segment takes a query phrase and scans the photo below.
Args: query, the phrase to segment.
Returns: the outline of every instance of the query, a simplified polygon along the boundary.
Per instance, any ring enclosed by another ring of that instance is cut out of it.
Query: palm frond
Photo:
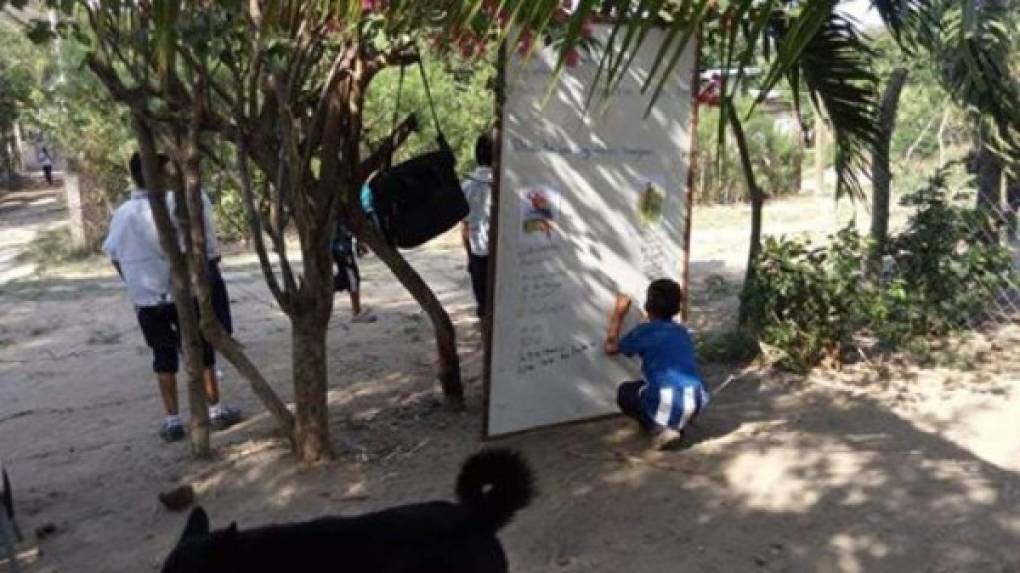
[[[1014,150],[1020,149],[1016,134],[1020,132],[1020,85],[1015,81],[1016,70],[1009,67],[1017,61],[1017,42],[1020,37],[1014,8],[1010,8],[1011,0],[991,0],[980,2],[973,0],[873,0],[874,5],[901,47],[912,54],[922,50],[940,70],[943,85],[956,102],[995,124],[1001,141]]]
[[[851,20],[834,12],[810,41],[798,60],[800,75],[817,107],[823,107],[832,123],[836,145],[837,197],[848,195],[855,198],[863,197],[862,176],[870,167],[870,150],[878,143],[880,136],[877,120],[878,102],[877,79],[873,71],[872,63],[875,53]]]
[[[927,26],[932,24],[931,20],[927,17],[933,4],[932,0],[872,0],[872,5],[886,25],[893,36],[901,46],[909,52],[912,47],[909,37],[912,31],[923,25]]]
[[[970,2],[965,2],[966,6],[951,4],[939,13],[941,22],[938,36],[930,38],[928,48],[937,62],[941,62],[941,74],[946,88],[958,103],[994,120],[999,126],[1000,134],[1008,137],[1009,129],[1020,130],[1020,89],[1009,68],[1010,56],[1015,50],[1012,43],[1018,35],[1005,3],[988,2],[979,7],[973,7]]]

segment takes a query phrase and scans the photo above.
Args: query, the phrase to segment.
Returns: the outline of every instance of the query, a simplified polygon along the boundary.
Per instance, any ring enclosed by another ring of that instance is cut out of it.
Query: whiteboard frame
[[[489,434],[489,415],[491,403],[492,346],[494,315],[496,308],[494,299],[498,251],[500,190],[502,178],[502,151],[507,59],[507,47],[505,42],[499,47],[495,92],[495,120],[492,132],[494,148],[493,159],[494,178],[489,236],[489,254],[486,291],[486,312],[482,324],[483,348],[483,408],[481,438],[483,442],[511,437],[547,429],[579,425],[622,416],[619,412],[537,426],[531,428],[496,434]],[[689,317],[690,244],[695,173],[697,162],[698,95],[700,91],[700,51],[702,40],[702,32],[700,28],[692,36],[695,51],[691,83],[691,109],[689,126],[690,134],[683,240],[680,274],[683,278],[685,295],[681,316],[686,323]],[[611,23],[611,20],[599,19],[599,23]]]

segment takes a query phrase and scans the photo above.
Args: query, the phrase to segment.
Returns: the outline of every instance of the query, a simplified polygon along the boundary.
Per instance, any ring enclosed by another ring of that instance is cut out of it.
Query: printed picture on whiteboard
[[[653,181],[648,180],[644,180],[638,199],[638,212],[642,225],[647,226],[657,223],[662,217],[665,193],[662,187]]]
[[[530,242],[552,242],[556,227],[556,205],[558,201],[558,192],[542,187],[534,187],[526,190],[521,208],[522,212],[522,237]]]

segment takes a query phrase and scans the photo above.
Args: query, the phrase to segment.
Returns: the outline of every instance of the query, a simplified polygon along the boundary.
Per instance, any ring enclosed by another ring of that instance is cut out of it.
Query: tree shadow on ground
[[[1015,571],[1020,565],[1020,473],[982,461],[970,452],[893,414],[881,402],[858,395],[795,385],[752,372],[720,394],[699,421],[690,446],[678,452],[650,452],[627,420],[616,419],[530,433],[493,442],[524,451],[536,473],[540,496],[503,535],[513,568],[522,571],[610,571],[631,567],[641,571]],[[216,470],[209,486],[214,513],[223,522],[239,518],[248,525],[334,513],[356,513],[424,499],[449,498],[460,461],[478,446],[479,388],[470,389],[468,414],[453,414],[434,405],[434,395],[424,391],[383,406],[365,424],[399,444],[391,450],[362,457],[352,449],[336,465],[301,471],[290,466],[286,452],[268,459],[237,458],[231,471]],[[334,430],[341,442],[351,429],[341,424]]]

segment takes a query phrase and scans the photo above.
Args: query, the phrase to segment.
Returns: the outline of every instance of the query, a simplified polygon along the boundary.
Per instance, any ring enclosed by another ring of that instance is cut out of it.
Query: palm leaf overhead
[[[811,40],[797,62],[800,75],[817,107],[824,108],[832,125],[836,143],[837,197],[847,194],[853,197],[863,197],[863,190],[859,174],[866,172],[870,165],[870,150],[880,142],[880,133],[876,119],[878,110],[877,78],[872,71],[871,61],[875,54],[850,21],[834,12]],[[797,80],[794,76],[790,82],[796,86]]]
[[[1018,45],[1020,40],[1016,0],[875,0],[875,6],[902,48],[909,52],[926,54],[939,69],[943,86],[958,103],[994,125],[1003,146],[1012,147],[1013,157],[1020,156],[1020,97]]]
[[[555,28],[561,51],[560,65],[565,64],[567,52],[583,42],[584,23],[594,17],[610,15],[615,23],[611,36],[615,50],[603,50],[598,75],[603,94],[611,94],[654,25],[667,28],[645,88],[653,105],[687,45],[702,35],[716,38],[713,46],[729,68],[736,71],[736,82],[728,82],[722,94],[723,106],[731,103],[733,88],[762,55],[770,55],[764,91],[785,80],[796,93],[803,87],[824,107],[835,128],[840,193],[859,189],[858,176],[867,163],[861,151],[873,136],[875,96],[867,72],[870,53],[854,23],[836,14],[838,0],[499,0],[270,0],[248,3],[231,0],[200,2],[184,0],[141,0],[134,5],[159,16],[153,19],[154,58],[166,68],[173,66],[173,45],[189,41],[173,29],[180,14],[216,8],[240,14],[257,22],[260,42],[273,43],[295,36],[300,22],[339,28],[343,34],[356,34],[365,18],[382,17],[387,36],[418,40],[423,31],[440,30],[439,43],[467,34],[498,41],[517,42],[525,37],[540,39]],[[903,47],[921,49],[946,62],[947,85],[958,100],[998,120],[1001,133],[1020,130],[1020,100],[1008,54],[1017,37],[1015,18],[1004,8],[1011,0],[874,0],[874,6]],[[119,5],[119,2],[46,0],[48,6],[59,9],[72,5]],[[780,31],[773,26],[778,19],[784,23]]]

